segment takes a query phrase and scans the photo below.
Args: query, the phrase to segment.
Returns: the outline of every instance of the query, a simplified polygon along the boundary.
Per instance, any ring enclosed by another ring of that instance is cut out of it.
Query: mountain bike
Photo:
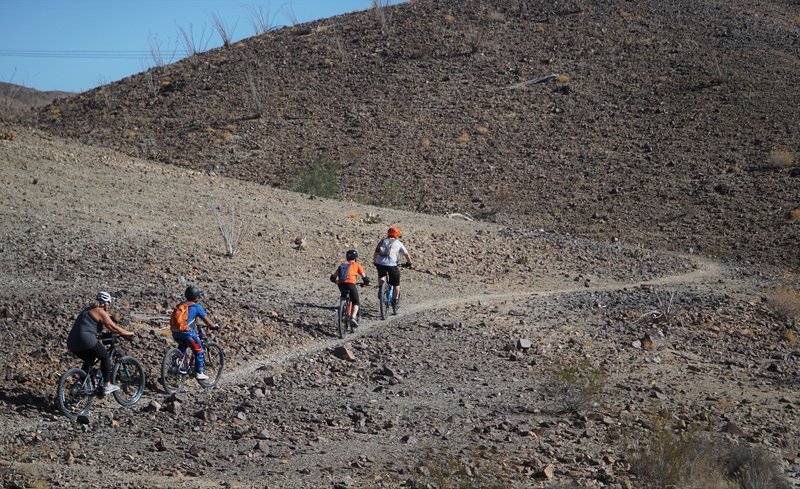
[[[194,375],[195,369],[195,356],[191,348],[187,348],[183,351],[174,347],[167,350],[162,360],[160,376],[161,383],[166,393],[172,394],[183,390],[187,378]],[[206,380],[196,380],[202,388],[210,388],[216,386],[221,378],[224,365],[224,352],[221,346],[207,337],[201,325],[197,324],[196,329],[204,350],[204,373],[210,377]]]
[[[378,296],[380,315],[381,319],[385,320],[388,314],[389,307],[392,309],[393,314],[396,314],[397,308],[396,298],[394,295],[394,286],[388,282],[388,275],[379,279]],[[397,266],[403,268],[410,268],[408,262]]]
[[[352,314],[352,309],[353,305],[351,299],[349,290],[344,295],[340,297],[339,304],[337,310],[337,327],[339,338],[343,340],[346,335],[348,330],[353,333],[354,329],[354,326]],[[356,285],[360,287],[364,287],[365,283],[357,283]],[[360,317],[360,312],[358,316]]]
[[[62,375],[58,383],[57,392],[57,402],[62,413],[73,420],[82,415],[87,415],[90,410],[95,397],[104,398],[103,389],[104,379],[101,369],[97,367],[98,358],[87,373],[80,368],[71,368]],[[117,385],[120,389],[112,393],[115,399],[123,407],[131,406],[139,401],[143,393],[145,384],[145,374],[140,362],[131,356],[123,355],[117,350],[116,345],[119,336],[115,334],[108,334],[100,338],[101,343],[107,345],[107,350],[112,361],[112,374],[111,383]]]

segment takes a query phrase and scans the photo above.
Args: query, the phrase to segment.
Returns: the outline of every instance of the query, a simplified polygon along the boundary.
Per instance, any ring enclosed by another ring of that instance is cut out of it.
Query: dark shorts
[[[398,266],[387,266],[375,264],[377,271],[379,280],[380,279],[388,275],[389,279],[388,280],[389,284],[395,286],[399,286],[400,282],[400,272]]]
[[[344,298],[349,291],[351,303],[354,305],[360,305],[358,289],[355,284],[346,283],[342,283],[337,285],[341,293],[341,298]]]

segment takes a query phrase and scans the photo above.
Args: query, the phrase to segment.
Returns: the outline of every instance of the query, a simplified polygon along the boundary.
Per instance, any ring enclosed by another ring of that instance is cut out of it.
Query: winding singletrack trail
[[[665,286],[681,284],[699,283],[721,276],[721,265],[713,260],[693,255],[677,255],[694,263],[695,269],[687,273],[667,275],[650,280],[631,282],[609,282],[587,288],[582,286],[521,292],[493,293],[465,296],[456,296],[422,302],[406,306],[402,316],[389,316],[385,321],[375,320],[363,325],[353,334],[342,340],[338,338],[317,342],[288,350],[276,352],[253,360],[248,364],[232,372],[224,373],[219,385],[234,384],[244,380],[266,365],[278,366],[286,364],[308,355],[332,348],[389,325],[399,320],[405,319],[412,315],[431,310],[446,309],[462,305],[480,302],[510,300],[524,298],[551,297],[589,291],[614,291],[646,285]]]

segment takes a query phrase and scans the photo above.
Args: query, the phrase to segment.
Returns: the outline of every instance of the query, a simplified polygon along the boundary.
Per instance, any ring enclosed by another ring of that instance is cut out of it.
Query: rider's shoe
[[[392,302],[392,309],[393,315],[397,315],[397,311],[399,310],[400,306],[399,299]]]
[[[112,384],[107,385],[109,386],[104,386],[102,391],[103,395],[107,395],[119,390],[121,390],[119,386]]]
[[[357,319],[358,318],[352,317],[350,320],[351,324],[354,329],[359,327],[359,323]]]
[[[195,378],[198,380],[208,380],[209,378],[210,377],[202,372],[199,372],[195,374]]]

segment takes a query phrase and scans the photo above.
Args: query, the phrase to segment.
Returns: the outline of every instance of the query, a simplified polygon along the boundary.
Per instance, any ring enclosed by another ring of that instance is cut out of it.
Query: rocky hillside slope
[[[13,138],[0,140],[0,235],[0,481],[9,488],[206,487],[366,488],[371,487],[650,488],[669,481],[678,487],[787,489],[800,480],[797,383],[797,295],[740,267],[728,267],[709,260],[581,239],[570,235],[391,210],[304,196],[247,182],[159,164],[25,130],[13,129]],[[112,313],[138,336],[122,346],[143,363],[148,379],[142,401],[125,410],[109,399],[98,400],[83,425],[61,415],[53,395],[59,374],[80,363],[64,349],[65,336],[77,311],[99,290],[108,290],[116,297]],[[389,221],[402,227],[416,267],[403,273],[403,308],[384,322],[378,318],[374,289],[363,289],[364,314],[360,330],[342,342],[334,334],[335,290],[326,278],[346,248],[356,248],[367,256]],[[166,396],[158,381],[160,359],[171,343],[164,320],[188,282],[202,286],[205,306],[224,327],[214,337],[226,350],[225,372],[218,388],[203,391],[192,380],[181,396]],[[233,209],[250,224],[238,254],[227,258],[214,216],[216,208]],[[761,486],[735,484],[755,478]]]
[[[52,91],[43,92],[19,85],[4,82],[0,82],[0,121],[16,121],[25,118],[27,113],[32,109],[45,106],[58,99],[72,95],[70,92]]]
[[[704,254],[798,269],[800,186],[797,74],[800,70],[800,9],[792,0],[677,2],[654,0],[631,2],[417,0],[400,5],[364,11],[286,28],[145,72],[56,103],[40,111],[32,122],[47,131],[136,156],[282,188],[293,188],[298,172],[308,172],[316,159],[336,162],[339,197],[437,214],[457,212],[496,222],[544,228]]]

